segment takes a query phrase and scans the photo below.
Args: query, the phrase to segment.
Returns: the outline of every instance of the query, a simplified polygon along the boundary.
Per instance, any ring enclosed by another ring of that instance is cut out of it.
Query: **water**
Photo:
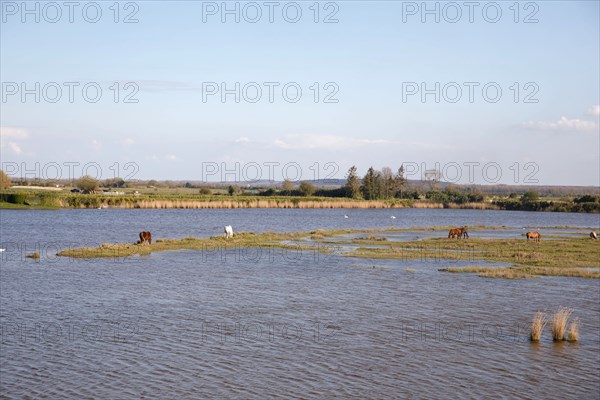
[[[0,211],[0,246],[8,251],[0,253],[0,318],[3,344],[0,348],[0,398],[270,398],[530,398],[597,399],[600,394],[600,283],[596,280],[547,277],[528,280],[481,279],[475,275],[439,273],[437,269],[449,265],[443,260],[370,260],[276,250],[236,250],[224,254],[183,251],[159,253],[129,259],[75,260],[52,256],[64,244],[95,245],[107,242],[133,242],[141,230],[151,230],[154,238],[217,235],[230,223],[237,231],[308,231],[317,229],[401,227],[436,225],[504,225],[511,228],[564,226],[599,227],[598,215],[459,210],[247,210],[110,210]],[[527,341],[528,323],[537,309],[552,310],[560,305],[571,307],[582,322],[579,343],[552,343],[548,326],[539,345]],[[39,249],[43,255],[39,261],[23,258],[22,253]],[[453,261],[452,267],[472,264]]]

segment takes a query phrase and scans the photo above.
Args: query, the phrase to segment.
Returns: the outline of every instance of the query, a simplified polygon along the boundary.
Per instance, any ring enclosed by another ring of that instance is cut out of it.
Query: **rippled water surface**
[[[0,256],[0,316],[2,339],[0,350],[0,398],[112,398],[116,399],[247,398],[495,398],[596,399],[600,397],[600,286],[597,280],[546,277],[528,280],[483,279],[471,274],[449,274],[436,271],[449,263],[443,260],[369,260],[302,252],[250,249],[225,252],[175,251],[128,259],[74,260],[52,256],[67,244],[92,245],[108,242],[133,242],[139,230],[151,230],[155,238],[217,235],[228,224],[241,231],[308,231],[317,229],[403,227],[453,225],[505,225],[517,238],[522,228],[547,229],[558,226],[599,227],[598,215],[458,210],[245,210],[90,210],[18,211],[0,210],[0,247],[7,249]],[[553,343],[547,326],[541,344],[533,345],[527,339],[529,322],[537,309],[552,310],[560,305],[571,307],[582,323],[579,343]],[[38,261],[23,258],[22,254],[39,249],[43,257]],[[453,265],[473,264],[453,261]]]

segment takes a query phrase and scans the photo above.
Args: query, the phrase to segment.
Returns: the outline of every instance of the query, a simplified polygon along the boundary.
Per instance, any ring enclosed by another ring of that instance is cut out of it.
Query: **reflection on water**
[[[312,252],[237,250],[227,252],[176,251],[126,259],[83,260],[43,257],[40,261],[2,256],[0,268],[0,316],[2,339],[0,350],[0,390],[8,398],[261,398],[270,397],[313,398],[345,397],[360,398],[548,398],[577,399],[598,398],[600,343],[600,288],[597,280],[546,277],[532,280],[483,279],[471,274],[448,274],[436,272],[439,267],[471,265],[469,261],[355,259]],[[214,210],[207,212],[173,210],[10,212],[1,211],[1,242],[33,244],[48,237],[66,241],[102,242],[134,240],[137,230],[161,231],[157,237],[207,236],[222,233],[222,225],[230,223],[239,230],[308,230],[345,227],[346,220],[362,220],[360,228],[390,226],[389,216],[382,210],[346,210],[350,218],[336,218],[337,210]],[[595,226],[596,216],[528,213],[470,212],[450,210],[394,210],[398,222],[406,211],[404,224],[424,225],[501,224],[555,226],[564,225]],[[528,324],[537,309],[552,311],[560,305],[571,307],[581,322],[580,343],[552,343],[548,326],[539,345],[528,343]]]

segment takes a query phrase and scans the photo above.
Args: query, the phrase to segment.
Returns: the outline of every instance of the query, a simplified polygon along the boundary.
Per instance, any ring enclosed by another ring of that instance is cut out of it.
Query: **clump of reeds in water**
[[[552,321],[551,329],[554,342],[555,341],[560,341],[564,340],[568,320],[573,310],[569,308],[565,307],[559,307],[553,316]]]
[[[39,252],[35,251],[35,252],[27,254],[26,257],[26,258],[39,259],[40,259],[40,255]]]
[[[544,312],[538,310],[534,316],[531,326],[530,340],[533,342],[539,342],[544,328],[548,321]]]
[[[567,337],[568,342],[574,342],[578,341],[579,337],[579,320],[580,319],[576,318],[571,322],[569,329]]]

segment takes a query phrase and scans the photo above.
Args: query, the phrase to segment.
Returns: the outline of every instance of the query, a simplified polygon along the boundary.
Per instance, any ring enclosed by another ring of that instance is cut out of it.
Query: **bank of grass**
[[[513,266],[511,267],[450,267],[441,270],[445,272],[460,273],[477,273],[480,277],[491,278],[518,279],[524,279],[542,276],[557,276],[568,277],[589,278],[600,279],[600,270],[573,268],[541,267]]]
[[[354,253],[355,257],[374,258],[412,259],[423,258],[495,262],[511,264],[515,267],[538,267],[520,271],[536,275],[574,274],[569,276],[597,277],[599,272],[592,269],[587,270],[583,268],[600,268],[600,242],[582,236],[581,238],[566,238],[544,241],[537,243],[523,239],[479,239],[457,240],[442,238],[437,238],[405,242],[393,242],[389,241],[383,246],[373,248],[361,247]],[[377,245],[376,241],[371,241],[364,244]],[[493,272],[481,271],[491,276]]]
[[[126,243],[114,244],[106,243],[94,248],[72,248],[61,251],[56,255],[77,258],[111,258],[128,257],[136,255],[144,255],[155,252],[182,250],[193,250],[212,251],[231,248],[259,248],[263,247],[282,248],[288,248],[296,250],[308,249],[318,251],[325,250],[309,245],[289,244],[285,242],[300,240],[306,234],[302,233],[280,233],[270,232],[258,234],[250,232],[235,233],[234,238],[226,239],[222,236],[218,236],[207,238],[196,238],[188,237],[180,239],[157,239],[151,244]]]
[[[368,245],[374,247],[360,247],[342,254],[349,257],[360,258],[412,260],[417,259],[433,259],[478,261],[509,264],[501,267],[485,266],[453,267],[442,269],[442,271],[457,273],[475,273],[482,277],[490,278],[521,279],[542,276],[557,276],[600,279],[600,242],[585,238],[566,238],[538,243],[528,242],[524,239],[475,239],[461,240],[440,238],[402,242],[381,239],[385,237],[375,233],[410,231],[419,232],[437,230],[444,236],[447,227],[426,227],[424,228],[398,228],[353,230],[349,229],[327,230],[320,230],[309,232],[294,232],[238,233],[231,239],[226,239],[222,236],[206,238],[160,239],[154,241],[151,246],[131,243],[113,244],[104,244],[95,248],[76,248],[63,250],[57,255],[79,258],[112,257],[123,257],[147,254],[151,252],[178,250],[212,250],[239,247],[278,247],[298,249],[311,249],[326,253],[333,253],[340,244],[359,242],[359,246]],[[353,240],[345,236],[358,234],[366,235]],[[479,227],[475,229],[490,229],[490,227]]]

